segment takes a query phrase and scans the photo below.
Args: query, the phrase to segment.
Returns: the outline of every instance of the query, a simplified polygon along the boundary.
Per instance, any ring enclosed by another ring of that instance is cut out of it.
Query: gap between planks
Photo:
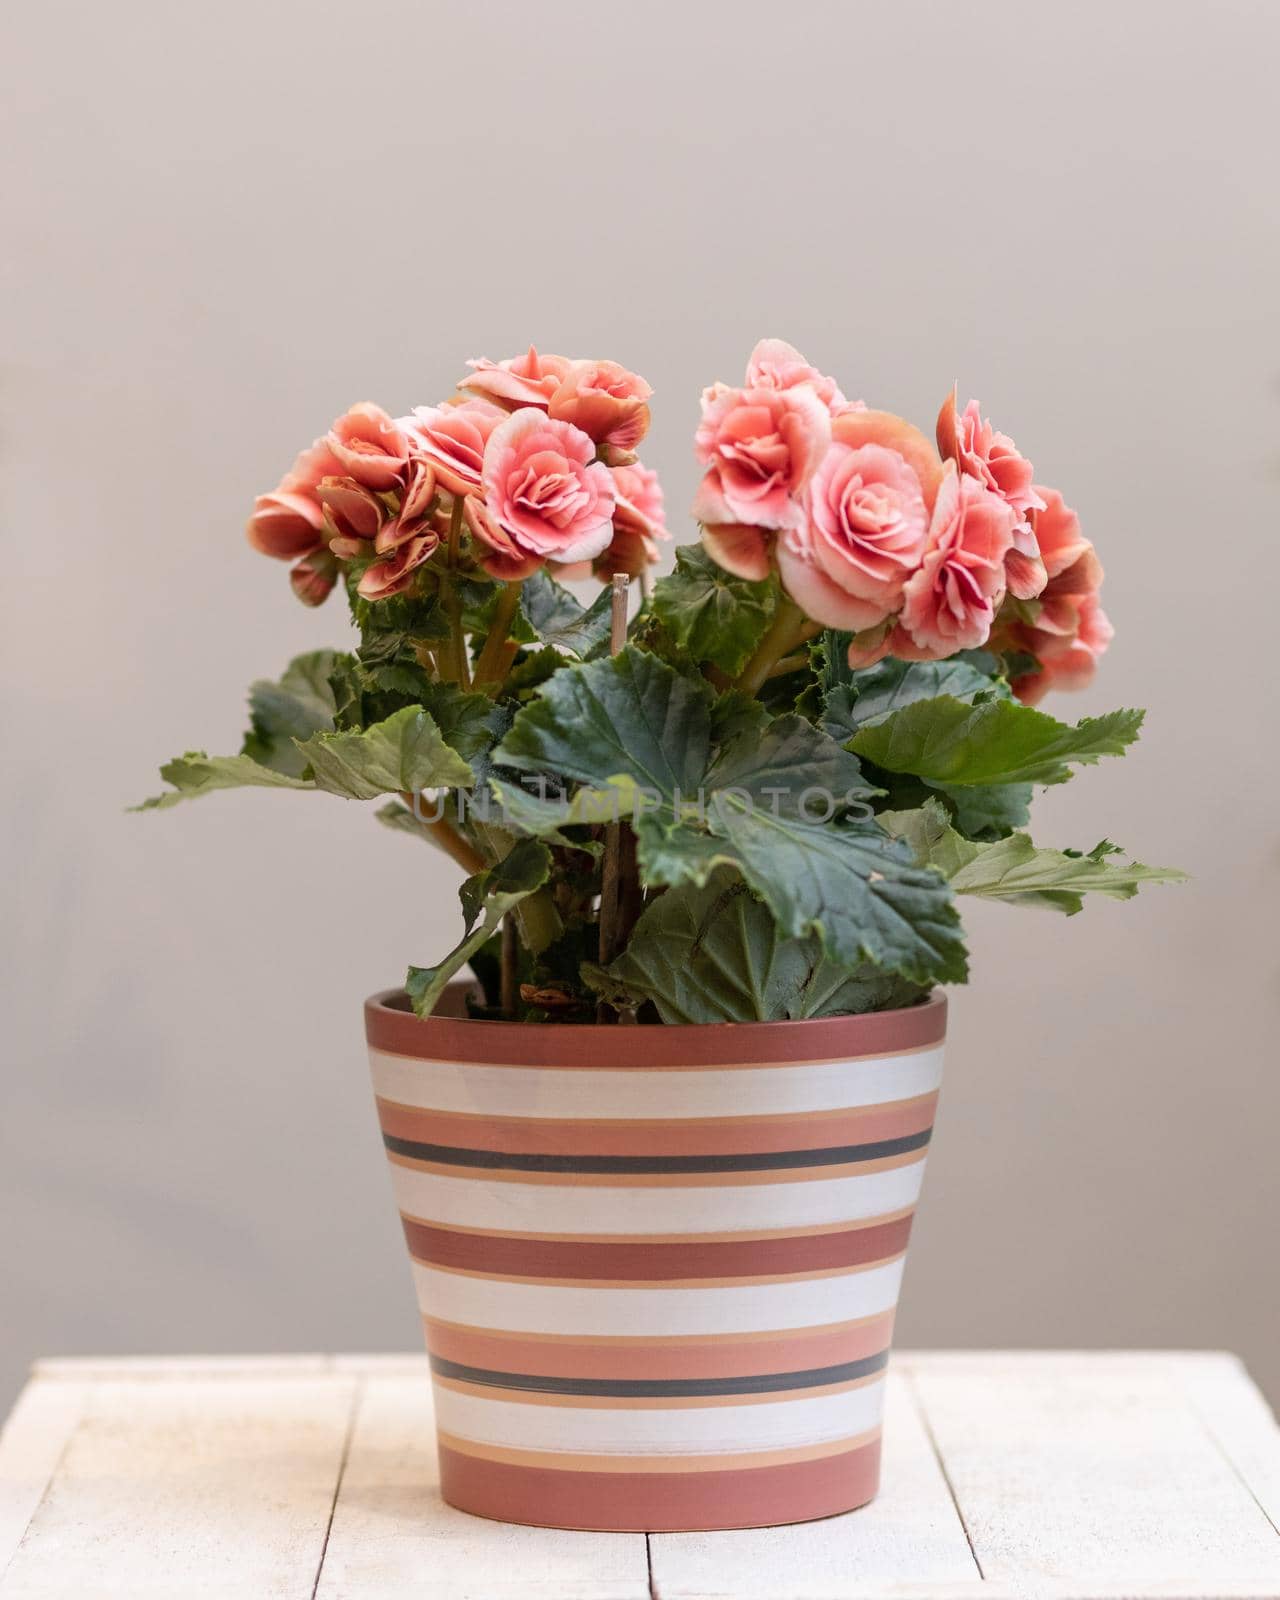
[[[985,1574],[967,1521],[957,1495],[956,1490],[918,1389],[914,1371],[909,1363],[903,1363],[901,1370],[905,1383],[905,1390],[909,1395],[947,1490],[970,1551],[980,1582],[985,1582]]]
[[[333,1529],[334,1521],[350,1455],[355,1428],[367,1382],[367,1377],[357,1376],[354,1382],[352,1395],[333,1493],[311,1590],[310,1600],[316,1600]]]

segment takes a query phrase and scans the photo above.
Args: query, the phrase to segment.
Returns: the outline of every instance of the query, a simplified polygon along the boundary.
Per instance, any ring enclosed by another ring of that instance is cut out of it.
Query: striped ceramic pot
[[[443,1496],[456,1507],[496,1519],[571,1528],[660,1531],[759,1526],[821,1517],[862,1506],[878,1489],[883,1384],[904,1258],[935,1114],[946,1014],[941,996],[909,1010],[795,1023],[630,1027],[512,1024],[412,1015],[392,991],[367,1003],[367,1030],[378,1111],[423,1319],[434,1381]]]

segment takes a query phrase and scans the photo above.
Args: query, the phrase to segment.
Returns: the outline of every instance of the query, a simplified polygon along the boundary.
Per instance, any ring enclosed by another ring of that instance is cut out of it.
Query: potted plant
[[[255,506],[248,537],[260,552],[289,562],[294,593],[313,606],[340,585],[359,637],[353,651],[316,650],[250,690],[251,727],[237,755],[187,754],[161,769],[171,788],[149,808],[245,784],[379,801],[382,823],[445,850],[461,867],[462,938],[365,1008],[379,1116],[419,1293],[436,1390],[444,1496],[494,1518],[576,1527],[649,1530],[754,1525],[820,1516],[862,1505],[877,1490],[881,1396],[901,1271],[936,1106],[946,1014],[940,985],[965,981],[967,955],[955,900],[966,893],[1074,914],[1087,893],[1123,898],[1176,873],[1127,861],[1106,841],[1087,851],[1037,847],[1025,831],[1032,792],[1132,743],[1143,715],[1127,709],[1067,724],[1035,708],[1047,690],[1087,683],[1112,633],[1098,600],[1102,568],[1074,513],[977,409],[946,398],[933,440],[902,419],[851,400],[788,345],[770,339],[754,350],[742,386],[707,389],[695,446],[705,472],[694,507],[702,542],[676,550],[674,572],[650,582],[665,530],[659,480],[635,456],[648,424],[649,385],[617,364],[540,355],[473,363],[452,400],[399,417],[357,404]],[[606,584],[588,605],[563,585],[593,575]]]

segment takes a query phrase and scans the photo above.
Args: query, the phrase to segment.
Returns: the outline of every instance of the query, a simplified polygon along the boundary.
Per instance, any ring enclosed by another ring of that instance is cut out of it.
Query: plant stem
[[[782,596],[773,621],[763,636],[756,650],[736,680],[735,687],[754,696],[778,663],[801,643],[821,631],[821,625],[810,621],[788,597]]]
[[[621,944],[622,926],[622,861],[621,822],[607,824],[604,836],[599,913],[599,963],[605,967],[613,960]],[[610,645],[611,655],[617,655],[623,647],[626,639],[629,577],[620,573],[613,577]],[[597,1019],[607,1022],[617,1014],[602,1001],[597,1008]]]
[[[446,559],[447,575],[442,578],[442,602],[449,623],[450,637],[441,647],[441,665],[447,664],[448,676],[466,690],[470,685],[470,674],[465,640],[462,624],[462,604],[453,577],[458,564],[463,508],[462,496],[455,496],[451,510]]]
[[[492,624],[484,645],[475,665],[474,683],[477,688],[483,686],[496,690],[505,675],[503,665],[508,634],[519,608],[521,593],[520,582],[507,582],[497,598]]]
[[[796,652],[777,661],[767,674],[766,681],[782,676],[794,671],[799,670],[807,665],[809,658],[806,652]]]
[[[518,946],[517,927],[514,917],[509,913],[503,918],[501,941],[501,982],[500,1003],[504,1018],[514,1020],[517,1012],[518,990]]]
[[[455,494],[451,508],[447,547],[447,565],[451,571],[456,569],[458,565],[461,529],[463,514],[463,497]]]
[[[420,816],[412,792],[402,792],[400,798],[413,814],[419,825],[433,842],[459,864],[470,876],[486,869],[487,864],[483,857],[446,817],[431,819]]]

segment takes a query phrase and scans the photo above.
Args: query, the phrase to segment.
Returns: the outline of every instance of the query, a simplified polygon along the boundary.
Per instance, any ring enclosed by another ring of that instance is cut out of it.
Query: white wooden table
[[[216,1597],[303,1600],[725,1600],[834,1600],[838,1597],[1073,1597],[1280,1597],[1280,1429],[1237,1360],[1223,1354],[906,1353],[895,1356],[889,1382],[883,1493],[869,1508],[819,1523],[755,1532],[646,1536],[556,1532],[487,1522],[449,1509],[438,1498],[426,1360],[415,1356],[50,1361],[39,1364],[0,1441],[0,1597]]]

